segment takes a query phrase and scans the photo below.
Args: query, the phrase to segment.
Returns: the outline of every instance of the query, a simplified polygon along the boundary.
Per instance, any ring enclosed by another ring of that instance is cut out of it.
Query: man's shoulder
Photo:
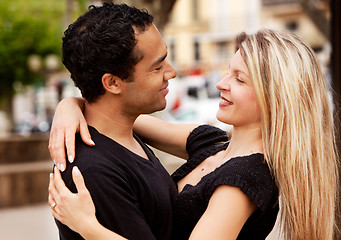
[[[84,143],[79,134],[76,138],[75,149],[75,159],[74,161],[81,171],[81,172],[88,171],[95,172],[92,174],[103,174],[103,172],[107,172],[111,174],[115,173],[121,175],[128,175],[134,173],[133,175],[136,175],[136,172],[140,172],[140,165],[142,165],[140,157],[114,140],[111,139],[99,133],[95,128],[89,127],[90,133],[92,138],[95,142],[95,146],[89,146]],[[139,139],[140,144],[143,145],[144,150],[148,152],[148,156],[150,157],[154,156],[150,149]]]
[[[93,169],[112,169],[113,166],[116,170],[117,169],[121,168],[130,163],[125,155],[125,150],[121,148],[114,145],[108,146],[101,146],[101,142],[96,142],[96,146],[88,146],[84,144],[80,144],[75,146],[75,162],[80,168],[84,170]]]
[[[76,157],[87,160],[87,161],[91,161],[91,159],[109,159],[113,160],[118,157],[124,152],[125,148],[116,142],[116,141],[109,138],[104,135],[100,134],[94,127],[89,126],[89,130],[92,138],[96,144],[94,146],[90,146],[83,142],[83,141],[79,134],[76,135],[75,144],[75,149]],[[100,163],[98,160],[93,163]]]

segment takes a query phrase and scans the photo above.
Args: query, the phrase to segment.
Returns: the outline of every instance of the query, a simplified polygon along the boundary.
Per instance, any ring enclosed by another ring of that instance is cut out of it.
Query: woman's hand
[[[84,107],[84,99],[78,98],[66,98],[59,103],[56,109],[53,121],[50,132],[49,146],[50,154],[56,165],[63,172],[66,167],[65,146],[69,162],[73,162],[75,155],[75,136],[76,132],[80,132],[81,137],[85,143],[91,146],[95,145],[91,138],[89,133],[87,124],[82,111]]]
[[[73,180],[76,186],[78,193],[73,193],[65,186],[64,182],[61,177],[59,170],[55,168],[54,174],[50,173],[49,192],[49,204],[53,210],[52,214],[55,218],[75,231],[81,233],[86,229],[95,224],[98,224],[95,214],[95,207],[89,192],[85,185],[84,180],[78,168],[75,166],[72,170],[72,174]]]
[[[73,180],[77,189],[77,193],[72,193],[65,185],[61,177],[59,170],[56,167],[54,173],[50,173],[49,192],[48,202],[51,207],[53,216],[62,223],[66,225],[74,231],[79,233],[85,240],[102,240],[106,239],[111,240],[124,240],[127,239],[117,234],[102,226],[98,221],[95,214],[95,207],[90,194],[85,185],[84,180],[78,168],[75,166],[72,170],[72,174]]]

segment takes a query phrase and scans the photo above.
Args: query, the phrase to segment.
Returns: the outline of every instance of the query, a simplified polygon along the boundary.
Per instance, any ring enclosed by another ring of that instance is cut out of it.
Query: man
[[[77,19],[66,31],[63,40],[63,63],[71,73],[71,77],[81,92],[86,101],[84,112],[92,138],[97,143],[93,148],[84,144],[78,135],[76,142],[76,160],[66,168],[62,175],[65,183],[71,191],[76,192],[71,173],[73,166],[77,165],[84,177],[86,185],[90,192],[96,208],[96,215],[100,223],[105,227],[129,239],[171,239],[172,211],[171,205],[172,199],[176,192],[175,186],[169,175],[152,152],[138,137],[134,135],[132,130],[134,122],[140,114],[147,114],[164,109],[166,105],[165,97],[168,92],[168,81],[176,76],[176,72],[166,60],[167,52],[166,46],[153,22],[153,18],[148,13],[126,5],[119,5],[106,3],[101,7],[90,7],[89,11]],[[74,232],[56,220],[61,239],[82,239],[80,235]]]

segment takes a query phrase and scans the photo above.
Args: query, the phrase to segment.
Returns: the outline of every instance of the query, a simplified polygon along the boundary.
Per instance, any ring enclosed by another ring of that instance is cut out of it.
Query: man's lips
[[[160,89],[159,91],[161,91],[167,89],[168,85],[167,83],[167,85]]]
[[[163,93],[161,94],[167,95],[169,91],[168,87],[168,83],[167,85],[159,90],[159,92]]]

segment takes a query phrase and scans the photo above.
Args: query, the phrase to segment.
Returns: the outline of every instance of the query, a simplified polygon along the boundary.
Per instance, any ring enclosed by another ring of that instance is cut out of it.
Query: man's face
[[[135,70],[132,74],[133,82],[126,82],[126,91],[124,95],[124,99],[125,109],[128,114],[147,114],[162,110],[166,107],[166,101],[165,97],[168,92],[168,81],[176,76],[176,72],[170,65],[166,59],[167,53],[167,48],[160,34],[154,24],[151,24],[147,30],[136,35],[137,42],[134,51],[139,51],[143,57],[135,66]]]

